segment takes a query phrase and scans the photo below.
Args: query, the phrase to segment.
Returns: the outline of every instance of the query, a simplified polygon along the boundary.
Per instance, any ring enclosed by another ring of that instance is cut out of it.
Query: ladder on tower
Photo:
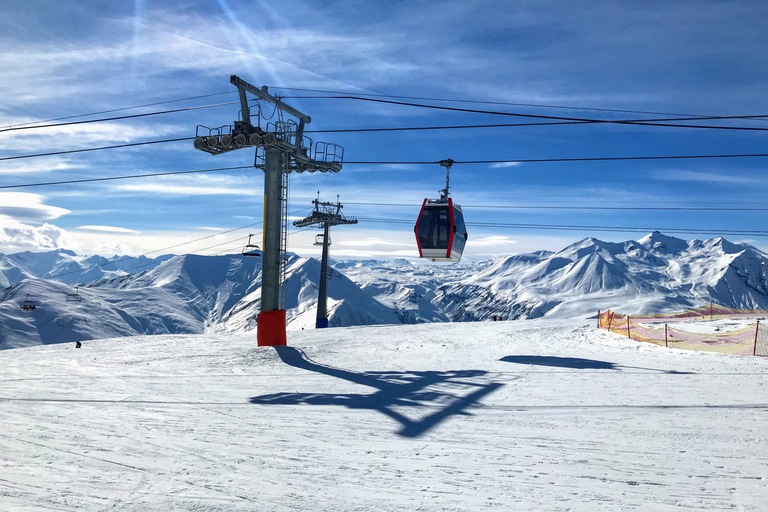
[[[282,211],[281,213],[282,217],[280,255],[280,308],[285,310],[285,295],[287,264],[287,240],[288,230],[287,226],[288,218],[288,203],[289,181],[289,173],[284,172],[282,176],[282,185],[281,190],[282,198],[281,205]]]

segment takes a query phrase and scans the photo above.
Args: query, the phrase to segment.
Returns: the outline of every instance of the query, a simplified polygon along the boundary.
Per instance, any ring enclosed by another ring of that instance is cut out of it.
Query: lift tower
[[[303,132],[306,125],[312,121],[310,117],[282,102],[280,98],[270,94],[266,86],[259,89],[232,74],[230,81],[238,90],[242,115],[233,124],[214,128],[198,125],[194,142],[194,148],[215,155],[247,147],[256,147],[254,167],[263,170],[265,175],[264,194],[264,213],[261,311],[257,318],[257,338],[259,346],[286,345],[284,300],[285,260],[287,228],[287,175],[292,172],[340,172],[343,160],[343,148],[335,144],[320,142],[314,144]],[[261,101],[274,105],[275,112],[265,126],[261,126]],[[255,105],[249,105],[247,92],[256,97]],[[298,122],[284,118],[284,113],[293,116]]]
[[[318,193],[318,199],[313,200],[315,209],[310,216],[300,220],[294,221],[294,226],[299,227],[305,227],[313,225],[322,225],[324,230],[322,237],[322,247],[321,272],[319,285],[317,311],[316,328],[324,328],[328,327],[327,311],[327,280],[328,258],[330,242],[330,227],[343,224],[358,224],[357,218],[345,218],[341,211],[343,207],[338,200],[338,194],[336,203],[324,202],[319,202],[319,191]]]

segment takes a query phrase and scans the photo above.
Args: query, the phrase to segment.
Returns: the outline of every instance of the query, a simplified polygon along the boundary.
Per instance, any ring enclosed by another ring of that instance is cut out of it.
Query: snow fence
[[[768,318],[768,310],[747,310],[735,309],[709,304],[711,305],[677,313],[650,315],[623,316],[612,311],[598,312],[598,327],[627,337],[640,342],[646,342],[667,347],[742,355],[768,356],[768,322],[761,324],[759,319],[753,324],[734,331],[711,333],[699,333],[686,331],[668,326],[666,322],[696,321],[722,319]],[[655,329],[642,324],[664,324]]]

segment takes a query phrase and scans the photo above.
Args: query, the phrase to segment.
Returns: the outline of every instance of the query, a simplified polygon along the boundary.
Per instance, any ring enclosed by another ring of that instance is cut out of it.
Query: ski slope
[[[324,511],[479,510],[632,511],[765,510],[768,484],[768,359],[680,351],[628,341],[614,334],[596,330],[592,321],[539,319],[530,321],[373,326],[289,332],[289,348],[257,348],[255,333],[129,337],[85,342],[80,350],[70,343],[0,351],[0,510],[100,511],[105,510],[319,510]]]

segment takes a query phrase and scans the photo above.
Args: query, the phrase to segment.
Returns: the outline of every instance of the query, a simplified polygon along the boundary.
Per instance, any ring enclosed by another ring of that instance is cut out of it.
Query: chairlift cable
[[[473,208],[493,210],[498,209],[522,209],[545,210],[602,210],[635,211],[743,211],[747,212],[762,211],[768,211],[768,208],[735,208],[713,207],[625,207],[589,206],[558,206],[536,205],[502,204],[468,204],[462,203],[462,208]],[[414,204],[410,203],[385,203],[363,202],[346,201],[344,204],[366,206],[381,206],[414,208]]]
[[[19,126],[0,129],[0,133],[14,131],[56,127],[68,126],[95,123],[129,119],[174,113],[197,110],[234,104],[238,104],[239,101],[229,102],[182,108],[169,110],[119,116],[87,120],[29,126]]]
[[[6,126],[5,128],[13,128],[23,126],[34,125],[41,123],[46,123],[69,119],[105,114],[129,110],[179,102],[210,97],[237,93],[235,91],[229,91],[216,93],[163,101],[112,109],[74,115],[60,117],[37,121]]]
[[[0,186],[0,189],[6,189],[32,187],[92,182],[132,179],[172,175],[200,173],[244,169],[252,169],[254,166],[235,166],[231,167],[226,167],[206,169],[178,171],[132,175],[128,175],[108,177],[73,180],[67,180],[52,182],[46,182],[29,184],[11,185]]]
[[[543,119],[598,124],[616,124],[684,128],[762,131],[768,131],[768,127],[748,127],[714,126],[686,124],[674,124],[675,121],[733,119],[753,119],[766,117],[766,115],[734,116],[720,116],[654,119],[640,120],[619,120],[576,118],[572,117],[539,115],[472,109],[413,103],[353,96],[338,96],[337,99],[346,99],[423,108],[459,112]]]
[[[547,224],[527,224],[505,223],[475,222],[466,222],[466,226],[491,227],[521,229],[547,229],[571,231],[582,231],[586,230],[624,232],[630,231],[645,232],[659,231],[664,232],[673,232],[693,234],[724,234],[746,236],[753,236],[768,237],[768,231],[764,230],[720,230],[708,228],[701,229],[691,228],[642,227],[632,226],[601,226],[579,225]],[[410,220],[399,219],[358,217],[359,220],[367,222],[408,224],[413,224]]]

